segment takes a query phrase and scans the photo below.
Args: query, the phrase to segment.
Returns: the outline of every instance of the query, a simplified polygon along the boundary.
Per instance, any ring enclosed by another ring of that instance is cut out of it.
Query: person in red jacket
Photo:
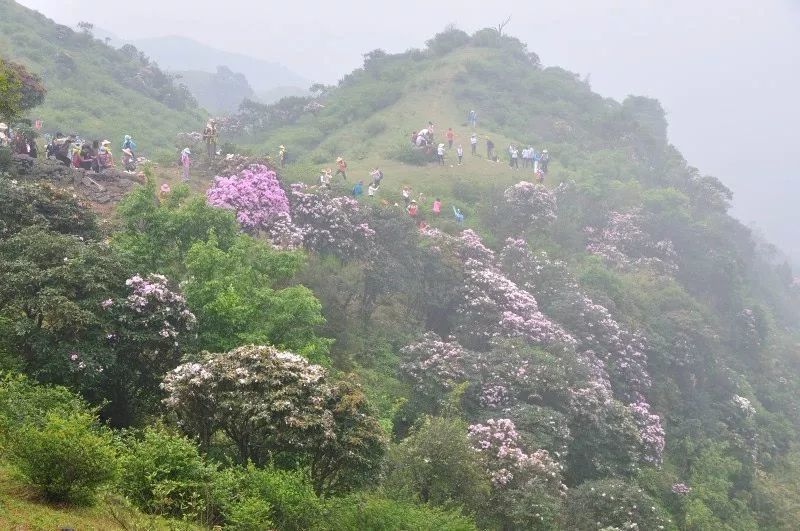
[[[335,177],[341,174],[343,178],[343,180],[347,181],[347,176],[346,172],[347,168],[347,163],[341,156],[336,159],[337,166],[337,170],[333,177]]]
[[[447,131],[446,134],[446,138],[448,142],[448,148],[452,150],[455,135],[453,130],[451,126]]]

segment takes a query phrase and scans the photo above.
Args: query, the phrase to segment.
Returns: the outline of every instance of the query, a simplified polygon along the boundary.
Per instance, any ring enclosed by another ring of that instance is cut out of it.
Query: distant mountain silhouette
[[[310,86],[311,82],[280,64],[237,53],[227,52],[188,38],[177,36],[160,37],[128,41],[153,59],[164,69],[175,71],[202,71],[212,73],[216,72],[218,66],[225,66],[234,72],[243,73],[256,94],[280,87],[297,87],[305,90]]]

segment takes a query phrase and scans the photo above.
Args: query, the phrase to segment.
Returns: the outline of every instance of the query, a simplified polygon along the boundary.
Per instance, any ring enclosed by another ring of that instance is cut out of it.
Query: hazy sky
[[[598,93],[620,99],[631,93],[659,98],[668,113],[671,139],[691,164],[721,179],[735,191],[734,212],[746,223],[753,221],[800,264],[800,209],[796,203],[800,194],[795,158],[800,157],[800,136],[795,132],[800,122],[800,0],[581,0],[543,3],[526,0],[437,1],[419,0],[260,1],[144,0],[122,4],[96,0],[22,0],[24,4],[68,25],[84,19],[127,39],[177,34],[193,38],[220,48],[282,63],[309,79],[332,83],[361,63],[361,53],[380,47],[392,53],[424,45],[424,41],[451,23],[469,32],[495,24],[512,14],[506,31],[528,43],[529,49],[538,53],[545,65],[557,65],[590,77],[593,87]]]

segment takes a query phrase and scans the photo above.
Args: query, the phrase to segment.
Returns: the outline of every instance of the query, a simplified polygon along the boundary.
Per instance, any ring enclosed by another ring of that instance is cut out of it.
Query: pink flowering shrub
[[[655,241],[642,227],[644,221],[642,217],[641,210],[637,208],[626,212],[610,212],[605,227],[600,228],[590,227],[585,228],[588,238],[587,250],[591,253],[597,255],[616,268],[624,270],[642,267],[649,267],[667,273],[672,273],[677,270],[676,255],[672,242],[668,240]]]
[[[649,404],[641,398],[628,406],[633,414],[634,419],[638,427],[644,449],[643,454],[644,460],[659,467],[663,460],[663,454],[665,446],[665,432],[661,425],[661,419],[658,415],[651,413]]]
[[[286,194],[281,187],[275,172],[262,165],[251,165],[236,174],[226,177],[216,177],[213,186],[207,190],[207,201],[214,206],[231,209],[236,212],[236,219],[243,228],[251,233],[269,229],[272,223],[279,214],[285,214],[289,212],[289,203]]]
[[[406,360],[401,365],[401,370],[412,382],[416,390],[430,397],[440,397],[449,391],[457,384],[467,379],[468,354],[463,347],[451,339],[446,342],[433,332],[427,332],[420,340],[405,347],[401,350]]]
[[[463,302],[459,310],[463,323],[461,332],[479,342],[485,343],[494,338],[503,337],[523,337],[534,344],[548,345],[561,344],[571,345],[576,341],[562,328],[539,311],[537,302],[533,296],[510,280],[494,265],[494,253],[486,248],[474,232],[465,230],[460,240],[459,254],[463,260],[465,284],[463,288]]]
[[[545,186],[525,181],[522,181],[504,191],[505,202],[510,206],[510,214],[516,220],[536,228],[543,228],[556,220],[557,207],[556,196]]]
[[[631,331],[616,321],[607,308],[594,302],[580,291],[578,284],[567,271],[563,263],[549,260],[545,254],[534,254],[524,241],[508,239],[500,256],[504,269],[513,279],[535,295],[547,301],[547,309],[570,333],[576,339],[578,351],[591,351],[593,357],[602,360],[616,390],[629,400],[645,392],[650,388],[651,379],[647,371],[646,338],[641,334]]]
[[[674,493],[684,495],[682,494],[687,494],[692,490],[691,487],[690,487],[683,483],[676,483],[672,485],[671,490]]]
[[[371,250],[375,231],[369,227],[367,216],[355,199],[342,196],[333,196],[327,192],[312,192],[305,184],[297,183],[291,186],[290,199],[292,221],[302,234],[305,247],[318,252],[328,252],[343,258],[351,258],[364,256]]]
[[[525,484],[535,478],[543,479],[552,493],[562,493],[566,488],[561,481],[561,465],[551,457],[546,450],[537,450],[529,454],[520,447],[520,436],[513,421],[509,419],[489,419],[483,424],[469,425],[469,437],[475,449],[485,455],[487,466],[487,472],[494,487],[500,489],[508,489]]]

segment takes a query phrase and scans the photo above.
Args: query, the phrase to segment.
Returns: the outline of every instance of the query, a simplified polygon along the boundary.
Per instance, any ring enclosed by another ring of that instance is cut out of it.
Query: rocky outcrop
[[[13,160],[13,173],[17,178],[40,181],[46,181],[63,188],[72,188],[78,194],[90,201],[99,204],[113,203],[118,201],[138,183],[142,183],[146,180],[142,174],[132,174],[117,170],[105,170],[101,173],[68,167],[58,161],[45,159],[32,159],[26,156],[15,156]]]

